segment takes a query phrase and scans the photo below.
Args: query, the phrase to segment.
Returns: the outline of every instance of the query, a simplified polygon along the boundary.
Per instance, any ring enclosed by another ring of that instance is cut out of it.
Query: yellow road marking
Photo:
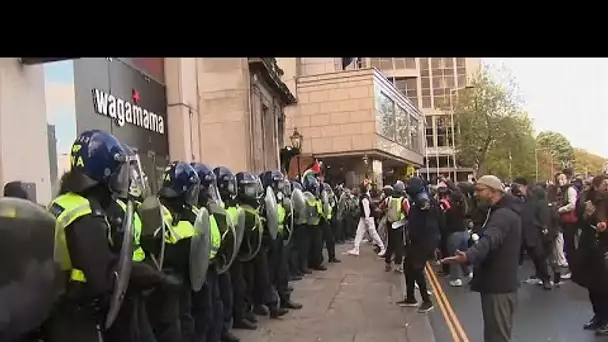
[[[461,342],[461,341],[450,318],[447,310],[443,301],[438,298],[437,301],[447,326],[449,330],[454,342]],[[430,283],[433,293],[438,294],[439,291],[436,285],[432,279],[430,279],[430,273],[433,272],[429,270],[428,263],[427,265],[427,272],[429,276]]]
[[[436,296],[441,303],[442,301],[449,317],[453,323],[456,331],[462,341],[463,342],[470,342],[466,333],[463,328],[461,323],[454,311],[445,293],[442,288],[440,283],[434,271],[428,262],[427,265],[427,272],[432,283],[436,289]]]

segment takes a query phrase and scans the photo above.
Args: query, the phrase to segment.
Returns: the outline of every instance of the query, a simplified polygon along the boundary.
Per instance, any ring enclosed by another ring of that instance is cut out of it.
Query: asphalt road
[[[513,341],[524,342],[539,342],[543,341],[566,342],[608,341],[608,338],[598,338],[591,332],[583,330],[582,326],[592,315],[591,307],[588,301],[587,292],[575,284],[568,281],[560,287],[547,292],[537,285],[522,283],[519,291],[518,304],[515,316]],[[448,278],[439,276],[435,274],[429,277],[432,283],[435,278],[442,290],[437,289],[434,297],[436,309],[429,314],[430,322],[437,342],[447,342],[451,341],[466,342],[483,342],[480,298],[478,294],[471,291],[465,286],[459,288],[449,287]],[[527,262],[520,270],[520,279],[525,279],[533,273],[531,265]],[[448,305],[443,301],[443,311],[440,302],[441,294],[445,294]],[[447,325],[446,318],[453,323]]]

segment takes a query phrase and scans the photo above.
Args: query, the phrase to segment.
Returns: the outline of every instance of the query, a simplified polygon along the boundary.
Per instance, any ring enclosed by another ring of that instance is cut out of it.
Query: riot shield
[[[200,208],[194,224],[195,233],[191,239],[190,252],[190,277],[192,290],[196,292],[200,290],[205,282],[209,264],[209,255],[211,243],[210,226],[210,220],[209,213],[206,208]]]
[[[215,258],[215,262],[218,274],[221,274],[228,270],[233,261],[238,251],[237,242],[237,237],[235,228],[235,224],[229,215],[220,203],[214,202],[209,202],[209,210],[216,220],[222,239],[220,248]]]
[[[283,201],[283,205],[287,213],[288,213],[289,221],[284,230],[284,237],[283,242],[286,247],[290,242],[292,238],[295,221],[294,217],[295,213],[293,206],[293,204],[290,198],[284,198]]]
[[[259,216],[252,213],[247,213],[247,211],[239,207],[240,212],[239,215],[239,225],[243,224],[243,232],[244,230],[243,238],[239,252],[239,260],[243,262],[247,262],[253,259],[261,249],[263,237],[263,228]],[[255,226],[246,226],[246,219],[247,215],[255,215]]]
[[[278,232],[278,223],[277,202],[276,197],[272,188],[271,187],[267,187],[265,196],[264,201],[265,199],[265,212],[267,224],[267,228],[270,235],[272,239],[276,239]]]
[[[142,225],[142,236],[148,238],[154,238],[160,242],[160,248],[158,252],[154,253],[151,251],[146,251],[160,271],[162,269],[164,261],[165,239],[165,227],[163,219],[163,208],[157,196],[149,196],[139,205],[137,209]]]
[[[134,211],[135,209],[133,200],[127,200],[123,221],[121,246],[118,267],[115,273],[115,282],[114,289],[112,294],[109,308],[106,316],[105,329],[109,329],[118,315],[122,302],[126,293],[130,278],[133,249],[133,231]]]
[[[329,199],[329,195],[327,191],[326,190],[322,190],[321,193],[321,199],[323,212],[325,216],[329,215],[329,214],[331,210],[331,205]]]
[[[2,315],[2,323],[0,329],[0,340],[5,341],[21,340],[25,334],[35,330],[41,325],[48,316],[55,302],[65,283],[58,266],[54,259],[56,219],[42,207],[25,199],[5,197],[0,199],[0,299]]]
[[[240,249],[245,233],[246,215],[245,211],[243,209],[239,208],[238,210],[237,208],[237,213],[236,218],[233,218],[233,222],[235,223],[236,243],[236,248],[237,254]]]

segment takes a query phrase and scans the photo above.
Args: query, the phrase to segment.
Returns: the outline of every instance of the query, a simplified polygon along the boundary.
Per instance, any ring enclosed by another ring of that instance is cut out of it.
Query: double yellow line
[[[470,342],[457,316],[452,308],[446,295],[442,288],[440,283],[434,271],[429,263],[426,263],[426,269],[428,278],[437,302],[444,317],[444,319],[452,337],[454,342]]]

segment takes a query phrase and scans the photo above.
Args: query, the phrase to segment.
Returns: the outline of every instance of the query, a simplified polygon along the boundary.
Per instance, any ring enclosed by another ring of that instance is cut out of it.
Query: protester
[[[374,209],[370,195],[370,185],[364,183],[361,185],[360,190],[361,196],[359,206],[359,213],[360,217],[357,229],[353,248],[347,253],[351,255],[358,256],[359,254],[360,245],[366,232],[368,232],[374,241],[380,248],[379,256],[384,256],[386,251],[385,246],[377,232],[373,214]]]
[[[513,325],[513,317],[517,301],[518,277],[518,259],[521,242],[521,221],[518,210],[513,197],[506,195],[503,185],[498,177],[491,175],[481,177],[476,183],[475,194],[481,205],[487,208],[487,217],[483,225],[483,232],[478,242],[465,252],[457,250],[456,255],[442,259],[442,263],[474,264],[475,270],[471,285],[472,290],[481,294],[482,312],[484,324],[484,342],[495,342],[510,341]]]

